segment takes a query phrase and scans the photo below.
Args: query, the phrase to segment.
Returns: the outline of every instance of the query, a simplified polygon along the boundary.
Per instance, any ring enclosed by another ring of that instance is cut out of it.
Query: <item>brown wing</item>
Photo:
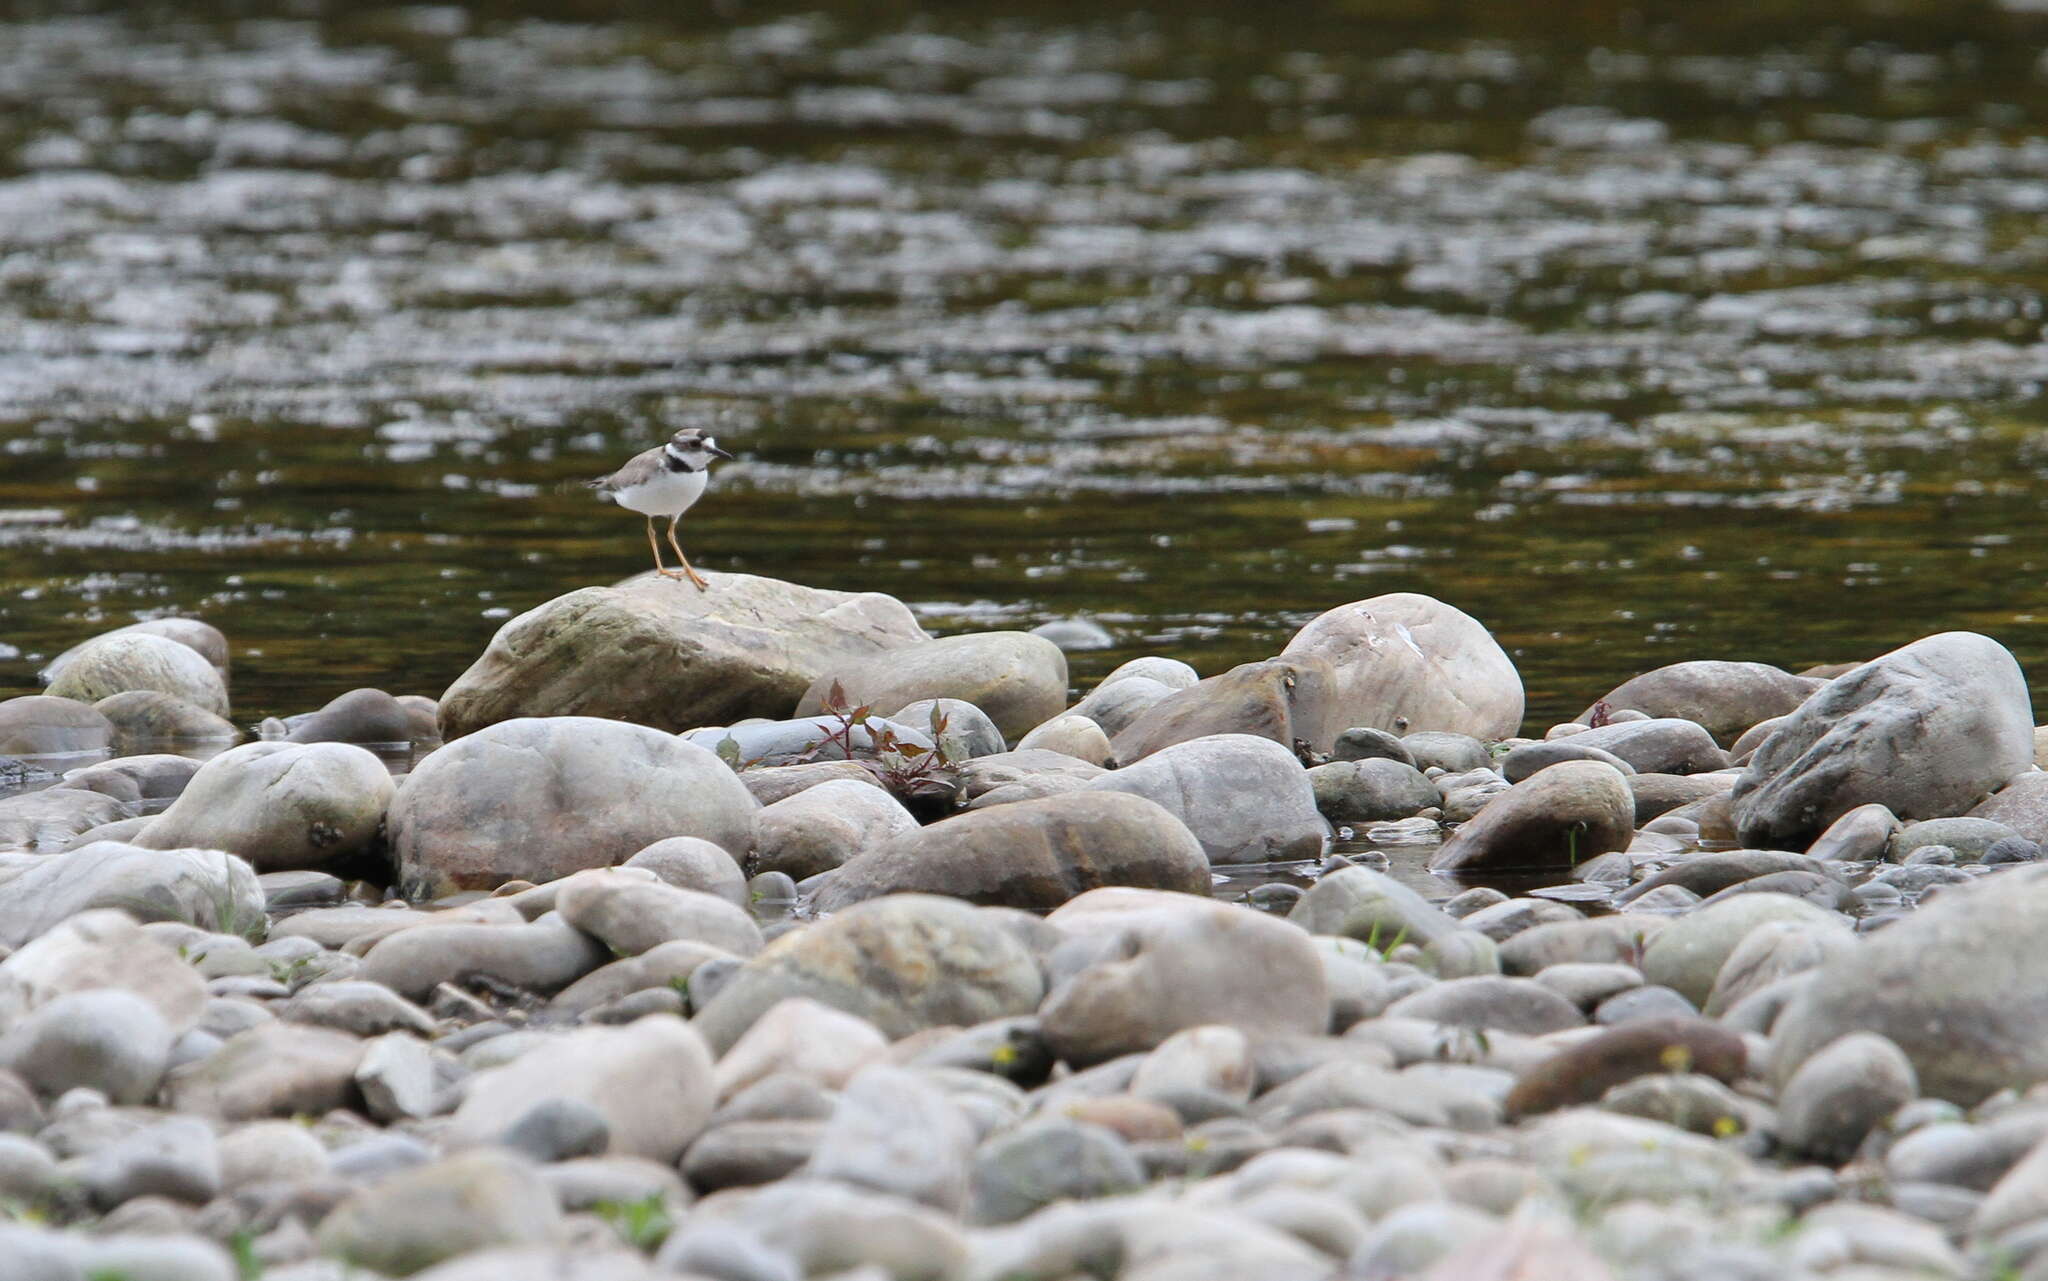
[[[655,477],[664,467],[664,446],[656,446],[635,456],[615,472],[587,483],[591,489],[609,492],[641,484]]]

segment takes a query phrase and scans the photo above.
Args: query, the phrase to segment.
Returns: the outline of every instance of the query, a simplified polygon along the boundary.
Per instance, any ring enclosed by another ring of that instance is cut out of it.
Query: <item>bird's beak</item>
[[[734,456],[722,448],[713,445],[707,446],[708,452],[731,461]]]

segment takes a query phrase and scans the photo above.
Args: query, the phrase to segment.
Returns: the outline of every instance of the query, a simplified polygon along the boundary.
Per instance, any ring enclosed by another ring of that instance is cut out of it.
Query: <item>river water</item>
[[[146,6],[10,6],[0,21],[0,694],[32,691],[38,662],[90,633],[156,613],[204,616],[236,642],[236,719],[306,710],[355,685],[437,694],[512,612],[645,567],[641,521],[573,487],[685,424],[709,427],[737,455],[683,528],[696,564],[899,595],[939,632],[1095,617],[1117,646],[1073,657],[1077,683],[1144,651],[1182,656],[1207,673],[1273,653],[1299,623],[1334,604],[1393,590],[1427,591],[1486,621],[1517,660],[1538,732],[1635,672],[1680,659],[1854,660],[1948,627],[1988,631],[2048,680],[2042,286],[2048,275],[2048,14],[1965,4],[1667,6],[1189,2],[1151,11],[1068,5],[281,5],[259,20],[180,0]]]

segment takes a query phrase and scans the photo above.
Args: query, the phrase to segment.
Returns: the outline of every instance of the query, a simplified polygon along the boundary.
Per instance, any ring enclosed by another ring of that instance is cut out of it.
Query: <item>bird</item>
[[[686,428],[675,432],[668,442],[639,453],[612,474],[587,482],[589,487],[623,507],[647,516],[647,534],[658,574],[669,578],[686,577],[701,591],[708,590],[708,582],[694,571],[676,540],[676,526],[680,518],[706,491],[712,458],[732,459],[732,455],[718,446],[715,439],[698,428]],[[668,540],[682,566],[680,574],[664,566],[655,537],[655,517],[669,517]]]

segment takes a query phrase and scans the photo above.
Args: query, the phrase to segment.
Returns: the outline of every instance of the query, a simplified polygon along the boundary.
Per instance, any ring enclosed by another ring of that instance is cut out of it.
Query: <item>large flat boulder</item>
[[[910,644],[877,656],[849,656],[831,664],[806,689],[795,710],[798,717],[821,713],[834,682],[839,683],[849,706],[869,705],[877,715],[892,716],[911,703],[938,698],[962,700],[979,708],[1005,737],[1014,740],[1064,710],[1066,703],[1068,672],[1065,654],[1052,642],[1026,632],[999,631],[949,636]]]
[[[2034,766],[2034,725],[2029,690],[2017,661],[2000,643],[1976,633],[1946,632],[1916,641],[1836,678],[1806,700],[1755,752],[1731,796],[1740,841],[1763,848],[1804,849],[1835,819],[1861,805],[1878,802],[1906,820],[1960,815]]]
[[[1484,625],[1451,605],[1417,593],[1392,593],[1335,607],[1306,624],[1281,652],[1281,659],[1322,659],[1335,673],[1332,739],[1310,739],[1316,750],[1330,751],[1335,733],[1350,727],[1371,727],[1402,735],[1425,731],[1453,731],[1489,741],[1509,737],[1519,728],[1524,709],[1523,685],[1512,661]]]
[[[709,573],[707,592],[649,573],[610,587],[586,588],[549,601],[505,623],[478,660],[452,684],[439,702],[439,725],[449,741],[496,722],[522,717],[579,715],[624,720],[673,731],[755,717],[787,717],[814,679],[837,664],[929,640],[906,606],[884,594],[834,592],[752,575]]]

